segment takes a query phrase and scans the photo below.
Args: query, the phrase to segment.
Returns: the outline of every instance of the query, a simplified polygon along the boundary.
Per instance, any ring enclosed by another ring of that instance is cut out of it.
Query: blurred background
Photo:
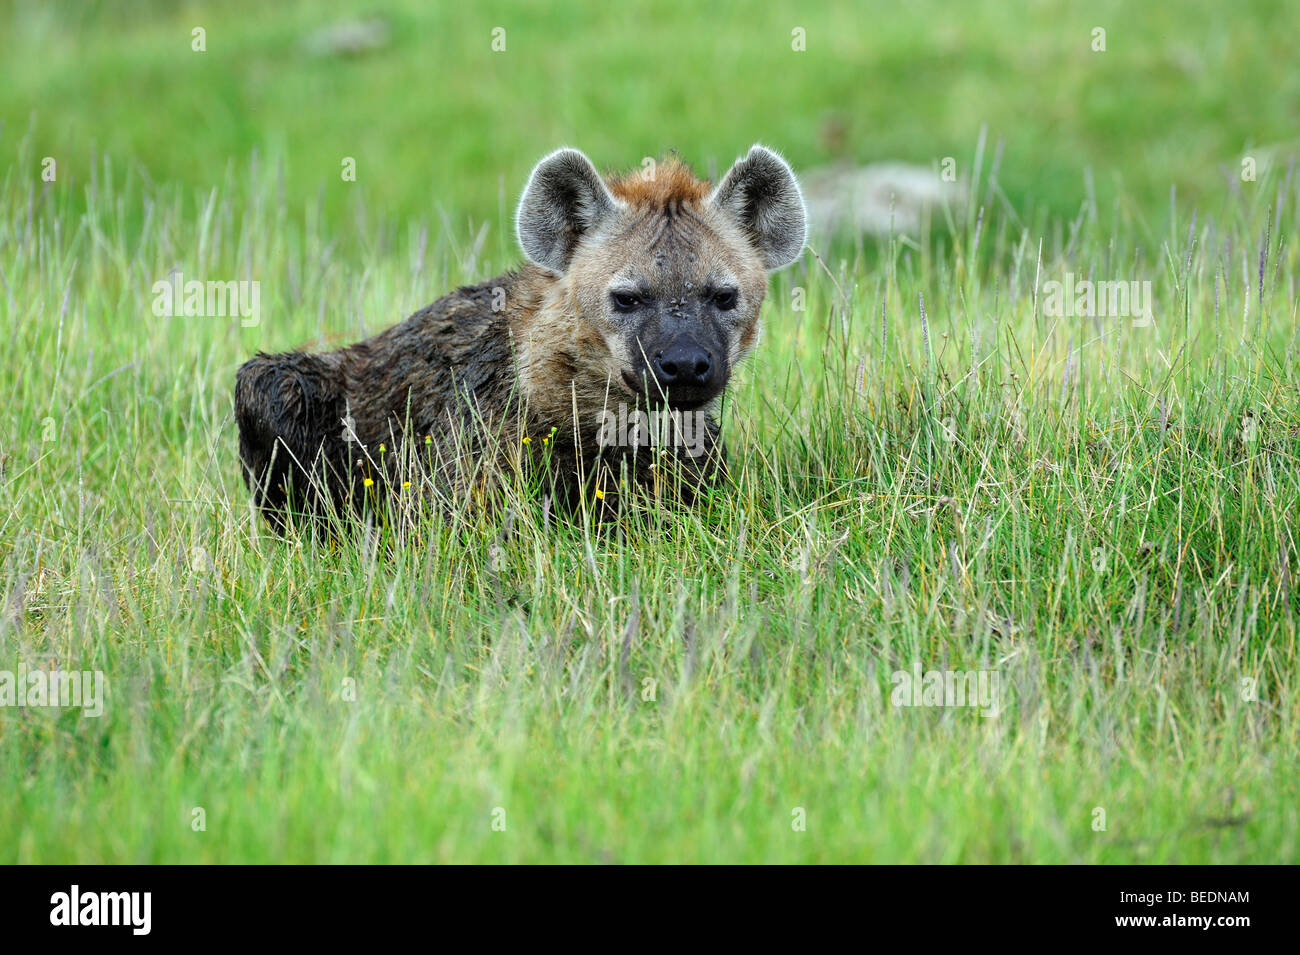
[[[1212,209],[1240,184],[1244,157],[1263,168],[1288,161],[1300,140],[1300,3],[1288,0],[1063,3],[1049,0],[891,3],[557,2],[375,0],[368,2],[65,3],[42,0],[0,6],[0,170],[56,156],[60,182],[89,183],[104,155],[153,181],[203,194],[258,155],[283,169],[281,193],[291,206],[310,205],[347,235],[351,215],[361,207],[387,219],[497,220],[513,205],[532,162],[559,144],[579,145],[603,168],[627,168],[673,148],[705,174],[726,166],[755,139],[777,147],[803,172],[832,164],[897,160],[937,171],[948,156],[961,180],[969,180],[983,129],[985,174],[994,167],[1001,196],[1022,215],[1040,209],[1068,218],[1091,199],[1102,216],[1135,212],[1157,229],[1175,187],[1179,202]],[[355,159],[355,182],[344,178],[346,158]]]

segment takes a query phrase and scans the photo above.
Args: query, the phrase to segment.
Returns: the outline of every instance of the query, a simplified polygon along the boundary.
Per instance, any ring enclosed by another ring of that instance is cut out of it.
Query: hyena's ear
[[[806,211],[798,183],[789,165],[773,151],[755,143],[746,156],[736,161],[713,193],[711,201],[734,218],[748,235],[761,255],[768,270],[778,269],[793,262],[802,252],[806,235]]]
[[[579,242],[615,213],[621,204],[611,193],[588,157],[578,149],[566,148],[555,151],[542,159],[534,169],[524,190],[516,216],[517,235],[522,250],[532,262],[558,273],[565,270]]]

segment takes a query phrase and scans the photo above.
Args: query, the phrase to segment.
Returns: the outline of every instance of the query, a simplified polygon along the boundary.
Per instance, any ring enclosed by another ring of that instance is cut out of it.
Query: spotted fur
[[[600,489],[608,502],[621,473],[637,481],[658,481],[666,463],[679,464],[687,499],[726,465],[715,413],[731,372],[756,344],[768,272],[797,258],[804,242],[804,209],[797,182],[783,159],[757,145],[714,188],[673,157],[644,170],[606,180],[579,150],[562,149],[541,160],[528,180],[517,213],[518,240],[530,262],[517,271],[455,291],[374,337],[333,352],[257,354],[236,375],[235,406],[244,476],[259,507],[277,527],[289,509],[318,514],[384,499],[400,476],[388,463],[412,457],[423,462],[435,487],[452,495],[467,493],[481,475],[519,463],[521,446],[537,453],[545,437],[551,486],[565,499],[576,499],[583,485]],[[600,414],[622,403],[632,408],[698,411],[706,422],[704,455],[673,449],[669,463],[651,449],[600,446]],[[667,355],[699,355],[692,384],[669,378]],[[630,295],[639,305],[630,311],[619,304]]]

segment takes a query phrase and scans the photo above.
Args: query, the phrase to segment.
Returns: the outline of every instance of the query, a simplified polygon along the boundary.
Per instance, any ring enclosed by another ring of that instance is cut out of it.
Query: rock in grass
[[[918,234],[928,211],[941,216],[943,203],[948,203],[956,216],[966,202],[967,192],[964,183],[943,181],[937,169],[898,162],[884,162],[860,166],[844,163],[809,170],[801,176],[811,230],[820,237],[853,232],[871,235]]]
[[[385,48],[391,41],[392,32],[388,21],[381,16],[343,21],[326,26],[308,35],[302,44],[305,51],[316,57],[345,56],[358,56]]]

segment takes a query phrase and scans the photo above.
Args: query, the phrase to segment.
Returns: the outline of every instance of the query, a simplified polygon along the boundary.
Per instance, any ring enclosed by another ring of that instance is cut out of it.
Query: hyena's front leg
[[[656,439],[647,446],[640,447],[635,456],[635,479],[639,485],[651,491],[656,498],[680,501],[688,505],[694,504],[709,488],[720,486],[727,474],[726,450],[717,422],[703,411],[675,412],[656,434]]]
[[[682,440],[672,446],[673,464],[676,470],[678,495],[686,504],[693,504],[711,488],[721,486],[727,475],[727,454],[725,444],[721,436],[719,426],[712,416],[697,412],[696,424],[694,432],[683,425],[681,432]]]

